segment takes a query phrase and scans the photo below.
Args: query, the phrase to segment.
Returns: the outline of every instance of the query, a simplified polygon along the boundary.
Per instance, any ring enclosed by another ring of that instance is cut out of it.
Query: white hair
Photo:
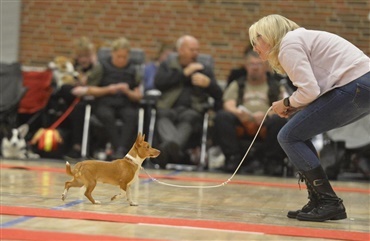
[[[194,37],[190,35],[184,35],[182,36],[177,40],[176,45],[176,49],[177,51],[181,48],[185,41],[192,40],[199,42],[198,41],[195,37]]]

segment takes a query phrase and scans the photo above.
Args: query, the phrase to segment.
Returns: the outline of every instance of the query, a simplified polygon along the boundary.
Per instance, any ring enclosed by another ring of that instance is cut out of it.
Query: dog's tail
[[[71,167],[68,161],[66,163],[66,173],[71,176],[73,176],[73,174],[71,170]]]

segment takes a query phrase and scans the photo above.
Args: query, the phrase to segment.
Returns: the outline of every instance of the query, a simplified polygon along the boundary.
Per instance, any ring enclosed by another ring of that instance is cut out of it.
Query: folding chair
[[[11,129],[16,127],[17,119],[17,110],[22,97],[23,97],[26,92],[26,88],[22,84],[23,81],[21,69],[21,65],[18,63],[6,64],[8,63],[0,63],[0,94],[1,98],[0,105],[0,135],[4,135],[8,133]]]

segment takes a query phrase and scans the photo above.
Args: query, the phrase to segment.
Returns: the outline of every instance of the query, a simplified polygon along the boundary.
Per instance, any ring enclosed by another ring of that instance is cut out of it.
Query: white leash
[[[202,189],[211,188],[215,188],[219,187],[224,186],[230,182],[234,177],[239,169],[243,163],[248,154],[256,139],[268,114],[272,108],[272,105],[266,112],[262,121],[251,143],[249,147],[245,153],[243,157],[238,166],[234,172],[230,177],[230,178],[223,182],[223,183],[215,185],[201,186],[180,185],[179,185],[163,182],[153,177],[142,167],[142,168],[149,178],[153,181],[166,186],[184,188],[195,188]]]

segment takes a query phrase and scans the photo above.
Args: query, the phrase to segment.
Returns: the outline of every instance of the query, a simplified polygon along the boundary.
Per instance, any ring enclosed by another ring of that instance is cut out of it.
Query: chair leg
[[[144,125],[144,109],[142,106],[139,110],[138,126],[138,132],[142,133],[143,135]]]
[[[148,138],[148,142],[151,146],[153,143],[154,133],[155,129],[154,131],[156,119],[156,109],[153,107],[151,110],[151,114],[149,122],[149,129]]]
[[[91,113],[91,105],[89,104],[87,104],[85,108],[85,112],[84,123],[82,140],[81,155],[82,158],[85,158],[87,155],[89,132],[89,128]]]
[[[203,169],[205,168],[207,164],[206,162],[206,158],[207,140],[209,116],[209,114],[207,111],[204,115],[203,126],[202,136],[201,145],[201,150],[199,167]]]

